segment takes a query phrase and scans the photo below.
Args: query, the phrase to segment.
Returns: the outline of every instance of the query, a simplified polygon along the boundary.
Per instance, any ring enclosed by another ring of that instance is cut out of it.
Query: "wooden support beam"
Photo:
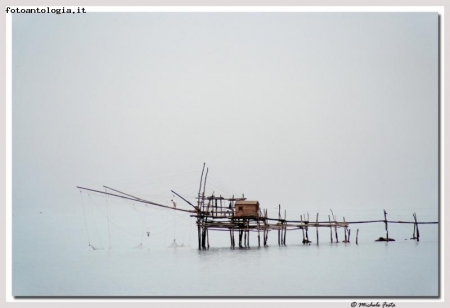
[[[260,222],[258,219],[257,223],[258,237],[258,247],[260,247]]]
[[[278,243],[279,247],[281,244],[281,232],[280,227],[277,227]],[[277,226],[280,224],[278,222]]]
[[[239,228],[239,248],[243,248],[242,243],[243,232],[242,228]]]
[[[331,219],[329,214],[328,216],[329,220],[330,232],[330,239],[331,243],[333,243],[332,228]]]
[[[319,245],[319,237],[318,228],[316,225],[316,237],[317,245]],[[319,213],[317,213],[316,218],[316,222],[318,225],[318,219]]]
[[[348,242],[347,235],[347,226],[345,226],[344,229],[344,241],[342,242],[346,243]],[[343,221],[345,224],[345,217],[343,217]]]
[[[419,236],[420,238],[419,231],[417,217],[416,213],[413,214],[415,222],[416,238],[418,242],[419,240]]]
[[[337,228],[337,224],[335,224],[335,237],[336,243],[339,243],[338,238]]]
[[[384,218],[386,234],[386,241],[389,241],[388,226],[387,218],[387,214],[385,210],[383,210],[384,212]]]
[[[247,231],[247,246],[249,249],[250,245],[250,229],[247,229],[246,233]]]
[[[232,242],[232,246],[234,250],[235,247],[235,235],[234,228],[232,228],[231,230]]]
[[[305,231],[306,235],[306,239],[307,243],[310,243],[308,235],[308,227],[307,225]]]
[[[202,248],[205,249],[206,249],[206,227],[201,228],[203,229],[202,232]]]
[[[243,246],[246,247],[248,246],[246,246],[247,244],[247,234],[246,230],[243,230],[243,235],[244,241]]]
[[[201,193],[202,184],[203,180],[203,175],[205,167],[205,163],[203,164],[203,168],[202,170],[200,182],[198,194],[198,208],[200,209],[202,204]]]
[[[201,247],[201,231],[200,222],[198,219],[197,223],[198,229],[198,248],[200,251]]]

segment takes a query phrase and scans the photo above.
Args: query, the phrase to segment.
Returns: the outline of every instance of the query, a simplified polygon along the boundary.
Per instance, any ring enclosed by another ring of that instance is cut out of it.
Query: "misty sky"
[[[438,214],[438,15],[434,13],[90,13],[67,16],[47,14],[13,15],[12,73],[13,211],[32,209],[64,213],[80,206],[78,185],[97,189],[107,185],[164,203],[171,198],[170,189],[178,188],[185,196],[196,196],[203,161],[208,164],[211,180],[208,192],[242,194],[260,201],[262,207],[272,209],[280,203],[295,215],[307,210],[328,214],[330,208],[353,213],[372,209],[381,219],[383,207],[391,214],[416,211],[422,220],[437,220]],[[170,180],[158,181],[159,176],[168,176]]]

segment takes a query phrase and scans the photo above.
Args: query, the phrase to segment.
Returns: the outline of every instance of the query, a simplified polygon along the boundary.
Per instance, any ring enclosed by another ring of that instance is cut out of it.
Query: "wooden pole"
[[[337,225],[335,222],[335,235],[336,243],[340,242],[338,240]]]
[[[316,218],[316,235],[317,245],[319,245],[319,237],[318,228],[317,223],[318,225],[318,219],[319,213],[317,213]]]
[[[347,237],[347,227],[345,224],[344,228],[344,243],[348,242]],[[343,222],[345,223],[345,217],[343,217]]]
[[[306,225],[306,231],[305,229],[306,236],[306,240],[308,244],[309,242],[308,231],[308,227]]]
[[[247,247],[247,234],[246,230],[243,230],[244,234],[244,247]]]
[[[204,185],[203,190],[203,194],[202,192],[203,199],[205,196],[205,191],[207,179],[208,173],[208,169],[210,168],[207,168],[205,178],[203,185]],[[217,199],[215,200],[216,202],[217,204]]]
[[[247,220],[247,247],[250,247],[250,239],[249,241],[250,236],[249,225],[249,220]]]
[[[278,245],[280,246],[281,245],[280,241],[281,237],[280,233],[280,229],[279,227],[277,231],[278,237]]]
[[[258,234],[258,247],[260,247],[260,223],[259,218],[257,222]]]
[[[263,238],[264,246],[267,246],[268,231],[267,228],[267,209],[265,209],[264,212],[264,218],[265,216],[264,225],[264,236]]]
[[[239,248],[241,248],[241,231],[239,227],[238,229],[238,238]]]
[[[418,226],[417,217],[416,213],[413,214],[415,222],[416,236],[418,242],[419,240],[419,230]]]
[[[330,228],[330,240],[332,244],[333,242],[332,231],[332,227],[330,215],[328,215]]]
[[[232,229],[232,247],[235,248],[235,237],[234,226]]]
[[[281,244],[281,229],[279,220],[277,224],[277,229],[278,243],[279,247]]]
[[[358,241],[359,229],[357,229],[356,239],[356,243],[358,246]]]
[[[199,251],[201,248],[201,240],[200,236],[201,238],[200,231],[200,226],[197,221],[198,227],[198,247]]]
[[[201,207],[201,192],[203,177],[203,175],[205,167],[205,163],[203,164],[203,168],[202,170],[200,182],[198,196],[198,209],[202,208]]]
[[[302,243],[304,244],[306,243],[305,239],[305,235],[304,224],[304,222],[302,227],[301,225],[302,235]],[[300,221],[303,222],[303,217],[304,216],[300,215]]]
[[[389,241],[388,228],[387,218],[387,214],[385,210],[383,210],[384,212],[384,218],[386,234],[386,241]]]
[[[332,213],[333,218],[335,226],[335,235],[336,243],[340,242],[338,240],[337,226],[337,222],[336,217],[331,209],[330,210]]]
[[[281,243],[281,227],[279,227],[277,231],[278,235],[278,244],[280,247]],[[281,206],[279,203],[278,219],[278,225],[280,225],[281,221]]]
[[[206,229],[207,243],[207,248],[209,248],[210,247],[209,242],[209,231],[207,227]]]
[[[202,237],[202,248],[206,249],[206,228],[207,230],[206,226],[203,226]]]
[[[284,210],[284,229],[283,233],[284,231],[283,240],[283,245],[286,245],[286,237],[287,229],[286,224],[287,226],[286,217],[286,210]]]

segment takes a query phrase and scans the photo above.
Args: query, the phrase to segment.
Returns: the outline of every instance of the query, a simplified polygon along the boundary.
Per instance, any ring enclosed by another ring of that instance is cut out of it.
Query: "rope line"
[[[101,245],[101,249],[104,249],[100,235],[99,230],[98,232],[98,227],[95,216],[93,212],[92,202],[91,204],[91,213],[93,217],[95,226],[96,227],[97,235],[99,239]],[[91,245],[94,250],[97,249],[95,248]],[[90,201],[92,200],[90,199],[89,199]],[[88,195],[89,197],[89,194]]]
[[[92,201],[93,204],[94,202],[94,204],[98,209],[103,216],[110,221],[112,225],[113,225],[124,232],[134,236],[141,236],[141,234],[138,234],[130,232],[124,229],[115,223],[114,222],[112,219],[108,219],[104,213],[100,210],[98,206],[95,202],[96,201]]]
[[[146,225],[144,220],[139,214],[136,210],[135,205],[136,204],[133,204],[133,208],[136,213],[141,220],[142,220],[142,225],[141,240],[141,244],[142,246],[143,236],[144,238],[145,225]]]
[[[108,235],[109,245],[109,249],[111,249],[111,244],[110,227],[109,213],[108,206],[108,196],[106,196],[105,199],[106,208],[108,224]],[[105,190],[106,192],[106,187]]]
[[[80,189],[80,196],[82,203],[83,212],[85,225],[88,238],[89,246],[91,246],[91,243],[88,229],[87,225],[87,221],[85,212],[84,203],[82,195],[82,191]]]

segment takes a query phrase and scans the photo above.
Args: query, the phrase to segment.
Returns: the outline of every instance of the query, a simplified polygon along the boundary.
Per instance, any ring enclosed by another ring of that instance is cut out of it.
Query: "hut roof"
[[[259,205],[259,202],[257,201],[249,201],[245,200],[247,201],[236,201],[235,205]]]

